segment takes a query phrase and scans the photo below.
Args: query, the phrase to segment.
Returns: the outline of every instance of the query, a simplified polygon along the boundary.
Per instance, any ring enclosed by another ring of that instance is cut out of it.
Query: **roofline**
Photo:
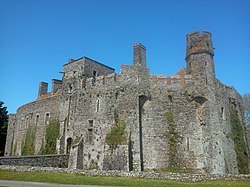
[[[74,59],[73,61],[63,65],[64,66],[68,65],[77,61],[82,60],[80,59],[85,59],[89,60],[98,64],[106,67],[110,69],[115,71],[115,69],[111,67],[97,61],[89,58],[85,56],[77,59]]]

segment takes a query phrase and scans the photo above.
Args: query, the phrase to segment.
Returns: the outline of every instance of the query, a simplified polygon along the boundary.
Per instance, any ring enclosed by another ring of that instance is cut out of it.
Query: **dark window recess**
[[[93,120],[89,120],[89,127],[93,127]]]
[[[92,143],[93,139],[93,129],[88,129],[88,142],[91,143]]]
[[[93,71],[93,83],[97,82],[96,81],[96,78],[97,72],[95,71]]]
[[[45,119],[45,123],[46,125],[49,124],[50,114],[48,113],[46,113]]]
[[[72,138],[68,138],[67,141],[67,145],[66,154],[69,154],[70,152],[71,147],[72,143]]]
[[[39,115],[37,115],[36,118],[35,124],[38,125],[39,125]]]
[[[168,95],[168,98],[171,103],[173,101],[173,97],[170,95]]]
[[[96,112],[100,111],[99,110],[100,104],[99,98],[97,101]]]

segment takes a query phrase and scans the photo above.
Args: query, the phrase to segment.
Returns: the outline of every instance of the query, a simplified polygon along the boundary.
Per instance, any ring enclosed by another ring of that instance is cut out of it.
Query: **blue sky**
[[[227,85],[234,86],[240,94],[250,93],[250,0],[244,0],[34,0],[0,0],[0,100],[4,101],[10,113],[14,113],[18,107],[36,99],[38,91],[38,85],[40,81],[49,82],[49,87],[53,78],[61,79],[60,71],[69,58],[78,58],[86,56],[115,68],[119,74],[121,64],[132,64],[132,44],[141,42],[147,49],[147,64],[152,75],[159,74],[171,75],[176,73],[180,68],[185,67],[185,50],[186,34],[192,31],[201,30],[207,30],[212,33],[215,50],[215,65],[217,78]]]

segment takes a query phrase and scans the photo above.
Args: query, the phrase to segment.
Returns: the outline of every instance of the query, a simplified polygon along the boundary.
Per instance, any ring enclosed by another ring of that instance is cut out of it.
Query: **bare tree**
[[[250,94],[244,94],[243,96],[243,100],[244,114],[244,120],[246,125],[250,125]]]

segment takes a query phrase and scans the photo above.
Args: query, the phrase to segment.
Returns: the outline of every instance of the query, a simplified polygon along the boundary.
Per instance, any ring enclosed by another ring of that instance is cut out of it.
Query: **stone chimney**
[[[38,97],[39,99],[42,95],[47,94],[48,88],[48,83],[44,82],[40,82],[39,85]]]
[[[139,44],[134,44],[133,47],[133,62],[134,66],[140,66],[146,68],[146,49],[142,44],[138,43]]]
[[[56,92],[58,89],[62,88],[62,80],[54,79],[52,79],[52,92]]]

